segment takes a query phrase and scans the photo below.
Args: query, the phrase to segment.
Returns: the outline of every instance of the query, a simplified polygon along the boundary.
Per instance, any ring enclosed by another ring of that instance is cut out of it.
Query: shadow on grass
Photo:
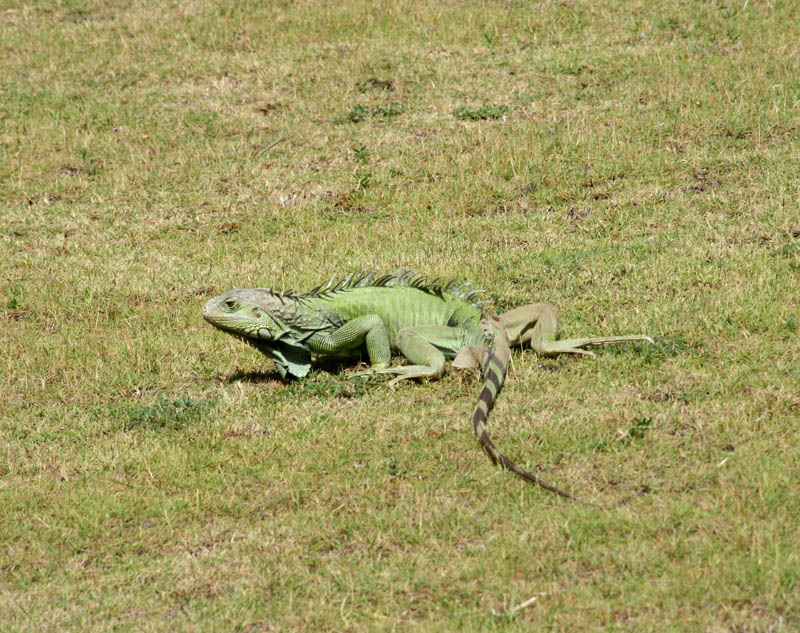
[[[315,359],[312,364],[312,369],[308,376],[300,379],[289,376],[285,378],[275,369],[268,371],[237,371],[226,378],[222,378],[223,382],[230,384],[241,382],[255,384],[277,383],[287,386],[316,382],[323,382],[327,384],[333,381],[352,381],[353,377],[348,377],[346,370],[359,367],[359,357],[339,358],[335,357],[323,357]]]
[[[289,381],[283,379],[277,370],[267,372],[261,371],[238,371],[223,380],[225,383],[230,384],[238,382],[243,382],[253,384],[260,384],[273,382],[284,383]]]

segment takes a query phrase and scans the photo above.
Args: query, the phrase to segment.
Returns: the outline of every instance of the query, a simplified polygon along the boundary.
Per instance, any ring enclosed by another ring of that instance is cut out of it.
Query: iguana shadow
[[[231,384],[238,382],[242,382],[254,384],[259,384],[273,382],[286,382],[277,370],[271,371],[238,371],[227,377],[222,379],[224,383]]]
[[[284,378],[277,369],[267,371],[237,371],[226,378],[222,379],[225,383],[230,384],[241,382],[253,384],[261,384],[273,382],[288,384],[302,380],[288,375]],[[312,369],[332,375],[341,374],[343,370],[357,367],[362,360],[359,356],[351,357],[345,359],[334,357],[325,357],[315,358],[312,363]]]

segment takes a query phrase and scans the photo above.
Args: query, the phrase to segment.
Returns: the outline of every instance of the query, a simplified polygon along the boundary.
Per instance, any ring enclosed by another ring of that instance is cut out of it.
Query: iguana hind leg
[[[400,330],[397,337],[396,346],[400,352],[411,364],[393,367],[379,368],[373,367],[368,370],[356,373],[355,375],[392,374],[396,376],[387,384],[391,389],[398,381],[414,378],[437,378],[444,373],[445,361],[445,351],[450,358],[458,351],[463,331],[459,328],[443,326],[417,326]]]
[[[529,344],[536,353],[546,356],[553,356],[564,353],[569,353],[595,357],[594,353],[585,349],[586,347],[639,341],[654,342],[649,336],[639,335],[566,339],[558,340],[557,308],[550,303],[538,303],[521,306],[498,316],[505,327],[512,346]]]

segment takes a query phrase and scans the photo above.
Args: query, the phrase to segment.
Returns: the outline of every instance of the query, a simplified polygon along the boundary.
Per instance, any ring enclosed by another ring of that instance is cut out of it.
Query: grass
[[[138,631],[476,630],[782,632],[800,629],[799,473],[800,174],[800,10],[794,2],[587,2],[488,3],[144,2],[10,0],[0,8],[0,364],[0,631]],[[477,280],[500,310],[542,299],[560,306],[564,335],[648,333],[657,344],[605,350],[596,362],[518,354],[492,420],[495,440],[506,452],[556,485],[614,509],[604,512],[561,500],[496,470],[479,450],[468,423],[478,378],[452,372],[441,380],[397,389],[319,370],[302,383],[284,385],[265,358],[203,323],[198,309],[207,298],[234,286],[311,287],[336,273],[401,267]]]

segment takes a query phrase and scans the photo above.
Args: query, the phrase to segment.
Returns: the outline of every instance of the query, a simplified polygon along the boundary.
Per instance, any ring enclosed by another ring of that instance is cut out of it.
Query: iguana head
[[[208,301],[204,306],[202,312],[204,319],[217,328],[234,335],[273,359],[282,376],[303,377],[309,372],[311,361],[311,354],[297,335],[280,317],[290,315],[286,310],[286,300],[269,289],[233,289]]]
[[[271,291],[258,289],[232,289],[217,297],[210,300],[204,305],[202,312],[204,319],[219,329],[241,337],[266,341],[278,340],[287,328],[281,324],[272,317],[269,311]]]

